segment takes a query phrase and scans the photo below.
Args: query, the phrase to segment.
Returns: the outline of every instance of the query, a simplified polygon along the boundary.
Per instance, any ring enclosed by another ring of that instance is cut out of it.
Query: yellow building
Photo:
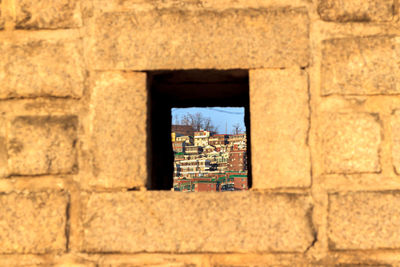
[[[174,142],[175,142],[176,138],[176,133],[175,132],[171,132],[171,141]]]

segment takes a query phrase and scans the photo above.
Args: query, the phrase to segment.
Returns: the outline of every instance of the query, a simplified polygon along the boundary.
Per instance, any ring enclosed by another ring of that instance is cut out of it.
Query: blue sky
[[[194,114],[199,112],[205,117],[210,117],[214,125],[218,127],[218,133],[222,134],[226,132],[226,127],[229,135],[232,130],[232,126],[237,123],[241,125],[243,132],[245,131],[244,116],[245,108],[229,107],[214,107],[198,108],[194,107],[192,108],[172,108],[172,123],[174,124],[177,117],[179,121],[185,113],[189,113]]]

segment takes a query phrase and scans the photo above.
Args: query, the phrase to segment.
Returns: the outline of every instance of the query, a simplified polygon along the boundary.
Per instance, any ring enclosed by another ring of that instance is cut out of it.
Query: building
[[[185,142],[176,142],[178,141],[172,143],[173,149],[174,152],[177,153],[183,153],[185,152],[185,148],[186,144]]]
[[[227,145],[228,143],[228,135],[224,134],[217,134],[210,137],[209,138],[209,144],[216,147],[220,147],[222,145]]]
[[[220,174],[211,175],[204,177],[195,177],[188,179],[187,177],[174,179],[173,191],[190,192],[219,192],[230,191],[247,190],[247,175],[239,174],[231,174],[228,176],[222,173],[218,173]]]
[[[176,141],[176,136],[178,135],[174,132],[171,132],[171,141],[174,142]]]
[[[171,125],[171,132],[174,132],[183,136],[193,136],[194,134],[194,130],[192,126],[188,125]]]
[[[174,170],[173,177],[181,177],[181,168],[179,163],[174,163]]]
[[[196,131],[198,132],[194,132],[194,145],[196,146],[200,146],[204,147],[208,145],[209,144],[209,140],[208,140],[211,134],[211,132],[207,131]]]
[[[226,176],[233,180],[234,186],[235,191],[242,190],[248,190],[248,176],[247,171],[241,171],[237,172],[233,171],[227,171],[226,174]]]
[[[193,136],[187,136],[183,135],[181,136],[177,136],[176,138],[176,142],[185,142],[187,146],[188,145],[193,145]]]
[[[227,162],[221,162],[219,163],[218,164],[217,171],[220,172],[226,172],[227,170],[227,166],[228,166]]]
[[[215,179],[216,178],[208,177],[194,177],[196,178],[188,179],[185,178],[181,179],[176,179],[174,182],[174,188],[173,186],[174,191],[189,192],[213,192],[217,191],[217,183]]]
[[[189,155],[194,155],[201,154],[203,152],[203,148],[200,146],[185,146],[185,153]]]
[[[179,173],[178,177],[188,177],[203,176],[212,169],[212,166],[210,160],[204,159],[196,159],[192,160],[182,160],[178,162],[180,163],[175,163],[177,174]],[[179,168],[179,172],[178,171]]]
[[[237,134],[235,135],[230,135],[228,140],[229,144],[229,150],[246,150],[247,148],[247,138],[246,134]]]
[[[247,151],[245,150],[233,150],[229,152],[229,156],[227,164],[227,171],[246,171],[247,169]]]
[[[216,148],[214,146],[208,145],[204,147],[203,148],[203,153],[208,154],[212,153],[216,151]]]

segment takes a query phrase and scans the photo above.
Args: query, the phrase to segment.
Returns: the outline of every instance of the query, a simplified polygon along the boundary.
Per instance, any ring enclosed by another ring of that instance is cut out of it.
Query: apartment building
[[[173,144],[173,148],[175,156],[174,161],[174,183],[173,190],[177,191],[188,192],[216,191],[221,192],[227,191],[244,190],[248,190],[247,171],[247,139],[246,134],[229,135],[225,134],[214,135],[208,131],[196,131],[193,137],[180,135],[175,137]]]
[[[194,145],[197,146],[205,147],[206,146],[209,144],[209,137],[211,136],[211,132],[207,131],[197,131],[195,132],[194,133]]]
[[[247,170],[247,151],[245,150],[233,150],[229,152],[229,156],[227,164],[227,170],[230,171],[243,171]]]

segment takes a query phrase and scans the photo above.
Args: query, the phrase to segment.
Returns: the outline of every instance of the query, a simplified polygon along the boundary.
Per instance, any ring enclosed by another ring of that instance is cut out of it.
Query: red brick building
[[[189,179],[176,179],[174,183],[174,191],[189,192],[206,192],[213,191],[215,192],[217,187],[216,184],[217,184],[214,178],[210,177],[195,177],[197,178]]]
[[[233,178],[234,186],[235,190],[247,190],[248,188],[247,175],[230,175],[229,178]]]
[[[193,136],[194,134],[194,130],[192,126],[188,125],[171,125],[171,132],[175,132],[176,134],[180,134],[186,136]]]
[[[238,150],[236,151],[231,151],[229,154],[228,162],[227,167],[227,171],[247,171],[247,151],[245,150]]]
[[[228,172],[225,174],[223,173],[211,174],[207,177],[195,177],[190,179],[186,178],[176,178],[174,181],[174,191],[189,192],[214,192],[218,191],[220,192],[227,191],[231,191],[248,190],[247,172]]]

